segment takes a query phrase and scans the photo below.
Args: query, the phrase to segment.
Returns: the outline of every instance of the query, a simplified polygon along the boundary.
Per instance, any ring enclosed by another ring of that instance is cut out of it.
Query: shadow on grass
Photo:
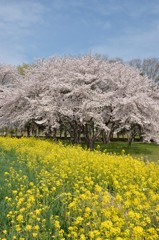
[[[96,146],[97,149],[97,145],[101,145],[100,146],[101,151],[104,151],[106,148],[107,152],[109,152],[121,154],[121,151],[124,150],[125,150],[126,155],[127,154],[151,154],[153,150],[149,148],[149,145],[148,144],[138,143],[133,143],[131,147],[129,147],[127,143],[123,142],[110,142],[112,143],[105,144],[101,143],[97,143]]]
[[[141,158],[141,157],[147,160],[157,162],[155,161],[159,160],[159,145],[152,143],[133,142],[131,146],[128,146],[128,143],[123,141],[124,142],[120,142],[119,141],[115,142],[111,142],[107,144],[100,142],[96,142],[95,145],[95,149],[101,151],[101,152],[105,151],[105,152],[119,155],[123,152],[121,151],[124,150],[126,155],[128,154],[131,155],[136,158]],[[62,141],[61,141],[65,146],[69,145],[73,145],[69,142],[70,141],[64,140]],[[81,143],[82,148],[87,149],[85,144],[83,143]]]
[[[107,151],[105,152],[112,153],[121,154],[122,150],[125,150],[125,154],[129,154],[133,156],[134,157],[139,158],[141,157],[150,161],[155,161],[159,160],[159,145],[152,143],[144,143],[136,142],[132,143],[131,147],[129,147],[127,142],[111,142],[107,144],[100,143],[96,143],[96,148],[97,150],[100,145],[100,150],[103,151]]]

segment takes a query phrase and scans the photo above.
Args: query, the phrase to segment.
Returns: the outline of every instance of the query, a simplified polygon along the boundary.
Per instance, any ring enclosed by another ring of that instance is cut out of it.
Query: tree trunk
[[[102,139],[103,143],[108,144],[110,141],[110,134],[108,133],[107,135],[105,131],[103,131],[102,134]]]
[[[27,137],[30,137],[30,126],[27,126],[26,129]]]
[[[134,138],[130,137],[128,139],[128,147],[131,147],[133,139]]]
[[[95,139],[94,128],[94,124],[92,125],[89,124],[88,126],[87,122],[84,127],[84,132],[83,132],[84,134],[85,142],[88,149],[93,150],[94,150]]]
[[[64,132],[64,139],[67,140],[67,129],[65,127]]]
[[[57,140],[56,133],[57,133],[57,129],[55,127],[53,130],[53,139],[56,140]]]
[[[63,132],[62,125],[61,123],[60,125],[59,132],[60,136],[59,136],[61,140],[62,134],[62,130]]]
[[[92,152],[94,149],[95,142],[94,139],[90,139],[89,142],[89,147],[88,147]]]
[[[3,136],[6,137],[8,134],[8,129],[6,127],[3,132]]]

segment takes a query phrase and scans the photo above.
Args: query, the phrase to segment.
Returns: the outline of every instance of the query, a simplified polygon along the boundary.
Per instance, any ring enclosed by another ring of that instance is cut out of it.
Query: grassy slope
[[[128,145],[128,143],[123,141],[121,142],[117,141],[119,142],[111,142],[107,144],[105,144],[101,142],[97,142],[95,145],[95,149],[99,149],[99,150],[104,151],[111,153],[121,154],[122,150],[125,150],[125,154],[129,154],[134,157],[137,158],[141,158],[141,157],[145,160],[153,161],[155,162],[159,160],[159,145],[153,143],[149,143],[133,142],[130,148]],[[68,145],[71,144],[67,141],[62,141],[64,145]],[[85,144],[82,144],[82,146],[85,150],[86,148]],[[99,148],[100,145],[100,149]]]
[[[125,154],[129,154],[137,158],[142,157],[146,160],[152,161],[156,161],[159,160],[159,145],[154,144],[140,143],[132,143],[132,146],[130,147],[128,147],[128,143],[126,142],[110,142],[109,144],[97,143],[96,146],[99,144],[102,151],[105,149],[109,152],[114,153],[121,154],[121,152],[124,148],[125,151]]]
[[[6,217],[5,218],[7,210],[5,198],[8,194],[8,189],[3,187],[5,183],[4,174],[6,172],[10,170],[8,169],[12,166],[12,162],[16,160],[15,154],[11,151],[12,152],[5,152],[0,146],[0,209],[4,209],[3,210],[0,215],[0,230],[3,222],[3,226],[7,226]]]

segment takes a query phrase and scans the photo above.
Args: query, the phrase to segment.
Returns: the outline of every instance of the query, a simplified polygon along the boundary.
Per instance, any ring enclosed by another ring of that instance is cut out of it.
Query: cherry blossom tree
[[[16,73],[14,79],[14,92],[12,87],[8,88],[9,93],[5,92],[6,96],[0,110],[1,116],[0,120],[1,126],[11,126],[23,129],[27,129],[28,135],[39,128],[44,129],[46,136],[57,137],[57,133],[64,131],[65,136],[69,135],[73,143],[79,143],[83,138],[88,148],[93,149],[95,141],[101,137],[105,143],[109,141],[113,133],[118,133],[124,131],[129,132],[129,143],[131,143],[136,134],[141,134],[144,139],[158,141],[159,125],[159,105],[158,88],[153,86],[151,81],[146,77],[142,75],[131,66],[125,64],[121,61],[110,61],[99,56],[93,56],[90,54],[85,56],[75,57],[68,56],[62,57],[54,57],[47,59],[38,60],[35,64],[28,66],[23,70],[23,74]]]
[[[3,117],[3,113],[2,109],[4,109],[3,107],[6,103],[8,101],[12,101],[13,92],[14,92],[16,88],[19,84],[18,72],[16,66],[14,66],[6,64],[0,64],[0,118],[4,120],[1,123],[1,129],[2,127],[4,128],[5,126],[5,132],[7,132],[8,120],[9,120],[8,118],[4,119]],[[7,108],[5,108],[6,113],[7,112]]]

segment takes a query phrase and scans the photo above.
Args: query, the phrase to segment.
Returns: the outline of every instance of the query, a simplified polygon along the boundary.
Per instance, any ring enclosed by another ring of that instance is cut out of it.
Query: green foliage
[[[23,63],[23,65],[20,65],[17,67],[20,74],[23,75],[25,74],[25,70],[29,67],[29,64]]]

